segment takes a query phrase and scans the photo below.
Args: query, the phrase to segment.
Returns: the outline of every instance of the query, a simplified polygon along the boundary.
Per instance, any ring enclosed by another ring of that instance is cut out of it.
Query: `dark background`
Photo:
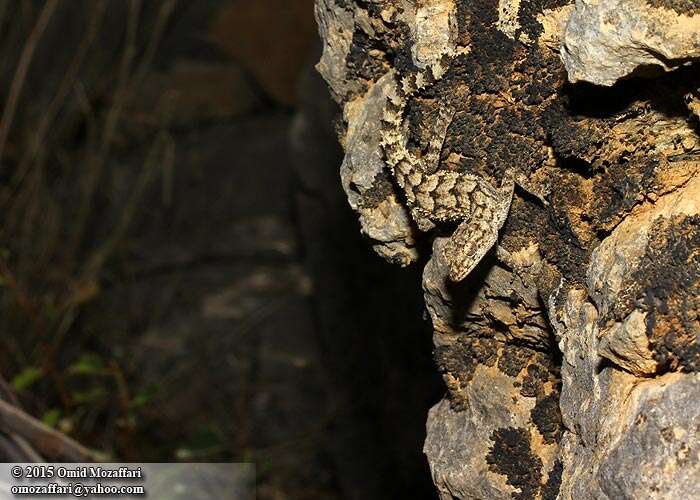
[[[339,112],[312,66],[321,54],[311,0],[0,0],[0,214],[0,371],[22,409],[86,445],[124,461],[254,461],[257,465],[259,498],[434,498],[429,469],[421,451],[428,408],[439,400],[443,390],[431,359],[431,330],[423,315],[418,267],[401,270],[375,257],[341,191],[338,170],[342,156],[333,126]]]

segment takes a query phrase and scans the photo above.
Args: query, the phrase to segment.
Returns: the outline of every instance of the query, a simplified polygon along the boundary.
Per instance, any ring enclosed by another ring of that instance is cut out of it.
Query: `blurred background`
[[[2,400],[110,459],[125,461],[252,461],[256,463],[259,499],[435,498],[422,450],[426,414],[444,390],[432,362],[431,329],[423,314],[418,267],[401,271],[373,255],[341,191],[338,170],[342,157],[335,130],[339,112],[313,67],[321,52],[310,0],[0,0],[0,367]],[[11,431],[4,428],[0,449],[6,460],[14,460]],[[29,441],[49,460],[46,446]]]

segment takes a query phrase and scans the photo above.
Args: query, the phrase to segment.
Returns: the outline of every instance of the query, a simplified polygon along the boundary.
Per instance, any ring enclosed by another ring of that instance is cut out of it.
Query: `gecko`
[[[514,175],[507,169],[500,186],[495,186],[484,177],[470,173],[438,170],[442,148],[455,111],[448,106],[440,107],[426,154],[413,154],[407,147],[408,136],[404,122],[404,116],[410,98],[442,78],[447,70],[443,59],[412,75],[401,78],[394,74],[395,84],[388,94],[382,118],[384,129],[382,144],[387,164],[399,187],[403,190],[410,212],[420,231],[430,231],[437,223],[459,222],[443,249],[443,256],[448,267],[450,280],[457,282],[465,279],[497,241],[499,231],[507,219],[515,187]]]

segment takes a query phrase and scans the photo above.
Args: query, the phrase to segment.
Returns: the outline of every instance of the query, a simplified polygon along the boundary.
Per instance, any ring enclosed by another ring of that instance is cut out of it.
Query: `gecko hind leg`
[[[440,182],[440,174],[436,173],[439,167],[440,159],[448,129],[452,122],[456,112],[453,108],[446,106],[441,106],[438,112],[438,116],[433,125],[433,129],[426,153],[415,163],[419,168],[411,172],[406,172],[406,177],[411,186],[405,186],[407,197],[411,202],[411,214],[421,231],[428,231],[435,227],[434,218],[431,214],[435,207],[435,203],[430,199],[430,193]]]

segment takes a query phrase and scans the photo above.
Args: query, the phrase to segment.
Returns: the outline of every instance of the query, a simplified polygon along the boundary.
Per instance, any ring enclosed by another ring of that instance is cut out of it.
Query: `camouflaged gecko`
[[[461,281],[470,273],[497,241],[499,232],[507,217],[512,200],[515,182],[511,174],[507,173],[498,188],[481,176],[465,172],[438,170],[441,153],[447,131],[455,112],[446,107],[439,110],[432,137],[426,154],[418,156],[407,149],[408,131],[404,120],[405,110],[410,98],[440,79],[446,73],[445,62],[438,62],[416,73],[396,81],[395,91],[389,93],[383,115],[384,129],[382,144],[388,165],[398,184],[404,192],[412,215],[420,230],[427,231],[442,222],[460,222],[444,249],[444,256],[449,268],[449,278],[454,281]]]

